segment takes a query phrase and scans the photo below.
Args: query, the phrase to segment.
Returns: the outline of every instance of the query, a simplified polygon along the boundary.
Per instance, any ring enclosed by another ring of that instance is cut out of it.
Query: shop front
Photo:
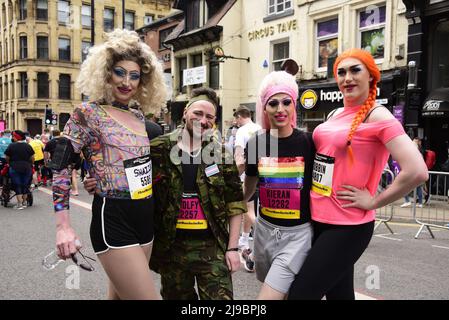
[[[300,82],[299,87],[298,116],[298,126],[311,133],[320,123],[324,122],[331,111],[337,108],[343,107],[343,95],[339,90],[335,80],[333,79],[327,81],[313,82]],[[383,105],[392,111],[396,103],[394,83],[393,79],[396,74],[393,72],[385,72],[378,84],[377,97],[377,103]]]
[[[411,119],[416,118],[416,121],[407,121],[412,129],[406,131],[424,139],[424,147],[435,151],[437,156],[437,168],[448,160],[449,134],[449,61],[448,57],[449,47],[449,1],[443,0],[403,0],[407,9],[406,16],[409,22],[408,39],[408,64],[416,65],[416,73],[409,72],[407,90],[407,96],[405,108],[406,118]]]

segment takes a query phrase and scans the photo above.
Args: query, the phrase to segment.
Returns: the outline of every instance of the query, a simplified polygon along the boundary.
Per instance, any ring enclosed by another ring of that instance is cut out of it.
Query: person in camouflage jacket
[[[214,90],[199,87],[192,92],[192,97],[184,112],[185,125],[171,133],[157,138],[151,141],[151,150],[153,169],[153,182],[155,205],[154,223],[155,229],[155,236],[150,266],[155,271],[161,274],[161,294],[164,299],[198,299],[194,286],[196,280],[200,299],[233,299],[231,273],[239,269],[240,261],[237,246],[241,222],[241,215],[246,211],[240,178],[232,156],[219,141],[214,130],[216,108],[218,104]],[[186,175],[182,152],[200,149],[201,159],[194,168],[192,183],[195,187],[198,200],[206,221],[207,229],[201,232],[181,230],[179,225],[182,200],[185,194]],[[195,135],[192,130],[195,123],[200,124],[202,129],[197,138],[200,138],[196,149],[191,145]],[[187,136],[187,143],[182,139]]]

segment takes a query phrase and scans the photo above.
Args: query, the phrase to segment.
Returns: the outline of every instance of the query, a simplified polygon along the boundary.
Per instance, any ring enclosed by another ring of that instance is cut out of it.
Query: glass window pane
[[[107,19],[113,19],[113,10],[109,9],[105,9],[104,12],[104,18]]]
[[[430,76],[431,78],[431,87],[432,89],[444,87],[449,87],[449,61],[448,57],[449,47],[449,21],[441,21],[436,28],[432,39],[433,45],[431,65],[432,71]]]
[[[361,48],[371,53],[371,54],[375,59],[384,58],[384,28],[379,29],[372,30],[366,31],[361,33]]]
[[[48,18],[48,4],[47,0],[38,0],[37,5],[36,12],[36,16],[38,20],[47,20]]]
[[[209,78],[209,84],[210,88],[215,89],[219,89],[219,63],[210,63]]]
[[[380,7],[370,6],[367,9],[360,12],[360,19],[359,24],[360,28],[366,27],[373,26],[377,25],[381,23],[385,23],[386,7],[384,6]]]
[[[339,33],[338,32],[338,19],[333,19],[327,21],[321,22],[317,24],[317,36],[319,37],[331,35]]]
[[[88,54],[89,49],[91,45],[91,42],[89,41],[82,41],[82,60],[83,62],[86,58]]]
[[[279,43],[274,45],[273,48],[273,60],[277,60],[284,59],[288,58],[289,54],[289,42],[285,42],[283,43]]]
[[[274,62],[273,65],[273,71],[281,71],[281,66],[283,61],[279,61],[281,62]]]
[[[291,8],[291,1],[286,1],[285,4],[285,9],[287,9]]]
[[[91,6],[86,5],[82,5],[82,15],[92,16],[91,15]]]
[[[335,38],[334,39],[324,40],[319,42],[319,53],[318,66],[319,68],[326,67],[327,67],[328,58],[330,57],[334,57],[337,55],[338,47],[338,40],[339,39]]]
[[[40,9],[47,9],[48,7],[48,1],[46,0],[38,0],[37,3],[37,8]]]

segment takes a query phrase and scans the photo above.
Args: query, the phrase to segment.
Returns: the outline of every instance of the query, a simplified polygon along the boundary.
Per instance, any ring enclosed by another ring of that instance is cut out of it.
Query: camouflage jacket
[[[202,144],[202,154],[213,155],[213,159],[209,159],[206,165],[203,160],[198,166],[196,183],[198,187],[198,195],[211,232],[216,239],[220,247],[225,251],[227,246],[229,235],[229,217],[247,212],[246,204],[243,200],[242,184],[234,161],[232,156],[223,145],[218,142],[216,135],[212,134]],[[178,138],[182,132],[182,128],[173,132],[156,138],[151,141],[151,152],[153,168],[153,195],[155,203],[154,221],[155,237],[151,260],[151,268],[156,271],[166,263],[164,260],[176,238],[176,228],[177,218],[179,213],[183,190],[183,181],[181,160],[179,150],[177,146]],[[205,168],[215,163],[218,167],[219,173],[206,177]]]

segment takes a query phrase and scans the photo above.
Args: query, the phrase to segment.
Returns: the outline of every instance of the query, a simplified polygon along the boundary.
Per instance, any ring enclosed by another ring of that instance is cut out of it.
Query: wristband
[[[234,248],[229,248],[225,251],[228,252],[232,251],[236,251],[240,250],[236,247],[232,247]]]

